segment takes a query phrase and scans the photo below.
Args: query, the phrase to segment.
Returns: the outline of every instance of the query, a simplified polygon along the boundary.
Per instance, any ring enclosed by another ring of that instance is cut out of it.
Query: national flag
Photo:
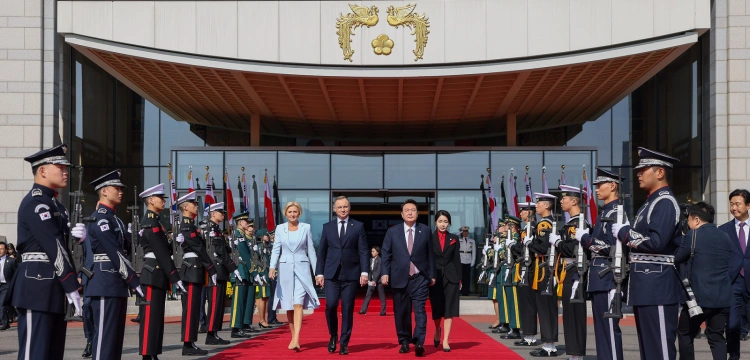
[[[174,224],[174,213],[176,213],[177,209],[176,203],[177,199],[177,194],[174,180],[171,168],[168,164],[168,173],[170,188],[170,209],[171,207],[170,216],[170,224]]]
[[[542,181],[543,183],[543,193],[548,194],[549,194],[549,191],[546,176],[546,167],[543,167]]]
[[[387,229],[387,221],[385,220],[373,220],[372,229],[375,230],[383,230]]]
[[[260,227],[260,219],[259,204],[258,191],[257,184],[255,179],[255,175],[252,175],[252,179],[253,181],[252,185],[254,201],[254,221],[256,225],[256,226]]]
[[[485,180],[488,186],[489,194],[489,211],[491,218],[493,232],[497,228],[498,222],[498,217],[496,199],[492,187],[492,183],[490,178],[490,174],[488,174]]]
[[[508,208],[505,189],[504,182],[505,176],[503,176],[501,182],[501,195],[502,199],[501,210],[501,216],[504,220],[505,217],[508,213]]]
[[[250,211],[249,203],[249,199],[247,189],[246,180],[244,171],[244,167],[243,166],[243,171],[241,179],[241,186],[242,190],[243,202],[245,209],[242,211]]]
[[[228,169],[225,168],[225,172],[224,177],[225,186],[226,208],[229,225],[232,226],[233,224],[233,220],[232,218],[234,214],[235,210],[234,202],[228,175]]]
[[[562,170],[560,182],[561,185],[566,185],[565,174],[565,167],[566,166],[562,165]],[[566,212],[564,212],[565,222],[567,223],[570,219],[570,214]]]
[[[274,201],[276,208],[275,213],[275,217],[276,223],[281,223],[282,218],[281,216],[281,212],[279,196],[278,187],[276,179],[276,176],[274,175],[273,185],[273,189]]]
[[[192,171],[192,166],[189,167],[188,178],[189,183],[188,188],[188,193],[193,192],[195,191],[194,178],[193,180]]]
[[[485,228],[491,233],[495,230],[490,228],[491,224],[488,221],[489,214],[488,207],[488,201],[484,186],[485,182],[484,175],[481,175],[482,180],[480,183],[480,189],[482,196],[483,224]]]
[[[532,201],[532,194],[531,189],[530,178],[527,170],[524,181],[525,181],[525,186],[526,192],[525,196],[527,204],[528,203]]]
[[[264,208],[266,221],[266,225],[269,232],[275,229],[275,222],[270,188],[268,180],[267,169],[264,175],[264,188],[265,186],[264,195]]]
[[[215,204],[215,199],[213,189],[213,180],[210,175],[207,169],[206,178],[206,190],[204,202],[204,216],[208,216],[208,210],[211,204]]]
[[[245,192],[244,193],[243,188],[240,176],[238,176],[238,193],[242,199],[241,198],[240,205],[240,213],[243,213],[248,210],[245,204],[244,196]]]
[[[582,189],[587,203],[588,210],[586,214],[587,220],[592,227],[595,225],[597,210],[597,205],[595,201],[591,190],[591,186],[586,174],[585,164],[584,166],[583,171],[583,181],[584,189]]]
[[[512,168],[509,179],[510,193],[510,198],[511,202],[507,204],[508,208],[508,212],[510,216],[519,217],[518,204],[518,199],[516,191],[516,185],[515,180],[514,171]]]

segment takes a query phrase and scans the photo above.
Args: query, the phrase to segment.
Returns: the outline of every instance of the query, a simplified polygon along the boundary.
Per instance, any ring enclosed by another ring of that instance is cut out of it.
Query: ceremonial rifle
[[[530,256],[528,245],[524,244],[523,246],[524,250],[523,257],[523,269],[521,273],[521,278],[518,286],[529,286],[528,278],[529,270],[528,270],[531,265],[531,261]],[[526,237],[531,237],[532,226],[532,222],[535,218],[535,214],[533,210],[529,206],[529,214],[527,218],[525,234]]]
[[[603,278],[607,273],[612,272],[616,287],[614,295],[608,310],[604,315],[604,318],[614,318],[623,319],[622,308],[622,286],[624,281],[628,274],[629,266],[624,256],[622,243],[616,238],[614,251],[610,250],[610,263],[608,268],[604,269],[598,273],[599,277]],[[618,205],[615,220],[617,224],[624,224],[624,198],[629,196],[621,192],[618,196]],[[621,191],[622,179],[621,170],[619,171],[620,181],[617,191]],[[612,222],[612,218],[606,218],[601,221],[608,222]]]
[[[484,250],[482,255],[482,259],[481,263],[477,266],[481,271],[478,279],[478,283],[481,284],[486,278],[486,274],[488,267],[488,258],[487,253],[489,250],[489,242],[491,235],[489,232],[485,237],[485,245],[483,248]]]
[[[507,231],[507,234],[505,248],[505,259],[507,267],[504,286],[509,287],[513,287],[514,273],[513,269],[517,262],[511,251],[510,246],[507,245],[511,239],[511,232],[510,227]]]
[[[70,194],[72,205],[73,203],[73,211],[70,218],[70,224],[74,225],[80,223],[84,224],[95,221],[95,217],[83,217],[83,202],[84,202],[82,189],[83,173],[83,166],[77,166],[79,173],[79,179],[77,191]],[[93,272],[85,266],[85,257],[83,254],[82,242],[72,236],[68,236],[67,242],[69,259],[77,271],[81,273],[89,279],[93,277]],[[84,318],[75,315],[75,306],[68,302],[67,305],[64,321],[78,321],[82,322]]]
[[[587,265],[587,261],[583,246],[579,242],[576,246],[576,266],[578,274],[578,284],[574,296],[570,301],[570,303],[585,303],[586,300],[584,286],[584,278]],[[579,219],[578,226],[576,230],[576,233],[585,231],[585,216],[587,209],[587,203],[584,199],[582,183],[579,188],[580,194],[581,213],[579,215]]]
[[[140,242],[140,233],[141,231],[139,215],[138,196],[137,186],[134,186],[134,204],[126,208],[131,212],[132,217],[130,226],[131,242],[131,247],[130,251],[131,259],[131,263],[136,274],[140,275],[144,265],[144,254]],[[150,305],[151,302],[144,300],[137,292],[133,291],[132,292],[136,297],[135,306]]]
[[[542,291],[541,295],[550,296],[556,296],[556,291],[554,291],[556,285],[555,280],[556,275],[555,272],[556,256],[556,252],[555,245],[550,244],[550,247],[547,255],[548,259],[547,263],[549,276],[546,288]],[[553,213],[552,230],[550,234],[557,234],[557,206],[558,202],[556,200],[554,203],[554,208],[555,212]]]

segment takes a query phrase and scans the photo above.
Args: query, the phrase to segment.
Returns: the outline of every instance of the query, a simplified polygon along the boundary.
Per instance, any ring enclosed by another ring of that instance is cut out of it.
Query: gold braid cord
[[[379,20],[378,15],[379,10],[375,5],[370,8],[349,4],[349,6],[353,12],[345,15],[341,14],[336,23],[337,32],[339,44],[343,52],[344,60],[354,61],[351,58],[355,51],[351,49],[351,35],[354,35],[353,30],[361,26],[371,27],[377,24]]]
[[[429,19],[424,15],[421,16],[414,12],[416,5],[408,4],[407,6],[395,8],[391,5],[387,10],[388,15],[387,20],[388,24],[397,28],[400,26],[408,27],[413,32],[410,34],[415,35],[416,48],[412,51],[415,56],[414,62],[423,58],[424,50],[427,44],[429,31]]]

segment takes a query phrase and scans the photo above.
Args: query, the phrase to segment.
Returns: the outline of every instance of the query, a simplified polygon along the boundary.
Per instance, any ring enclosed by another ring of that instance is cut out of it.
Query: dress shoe
[[[502,324],[499,324],[495,326],[491,325],[487,328],[491,329],[495,329],[501,327]]]
[[[130,321],[136,323],[140,323],[140,318],[138,317],[133,317],[135,318],[131,318]]]
[[[492,333],[508,333],[510,330],[511,329],[504,325],[501,325],[500,327],[492,329]]]
[[[526,339],[522,339],[519,341],[514,342],[514,345],[519,346],[537,346],[539,345],[539,341],[535,340],[531,342],[526,341]]]
[[[332,354],[333,353],[336,351],[337,337],[335,336],[331,336],[329,340],[328,347],[328,352]]]
[[[409,351],[409,344],[408,342],[404,342],[400,344],[402,345],[401,346],[399,350],[399,353],[408,353]]]
[[[287,324],[285,322],[281,322],[277,319],[273,319],[275,320],[269,321],[270,326],[271,325],[283,325]]]
[[[502,335],[501,338],[503,339],[521,339],[521,335],[517,332],[516,331],[512,331],[505,335]]]
[[[263,325],[263,324],[259,322],[258,324],[259,328],[263,329],[266,328],[271,328],[271,326],[269,325]]]
[[[416,344],[415,347],[415,353],[417,357],[423,357],[425,352],[425,351],[424,347],[420,344]]]
[[[746,335],[742,335],[740,338],[741,341],[747,341],[749,337],[748,338],[748,334],[744,334]]]
[[[557,357],[558,355],[556,348],[555,350],[538,349],[530,352],[530,355],[536,357]]]
[[[386,313],[380,313],[380,316],[386,316]]]
[[[2,324],[4,325],[0,326],[0,331],[9,329],[10,327],[10,325],[8,324]]]
[[[243,327],[242,328],[241,330],[246,333],[253,333],[258,331],[251,326],[247,325]]]
[[[349,353],[348,349],[348,345],[341,345],[339,353],[341,355],[348,355]]]
[[[366,315],[366,312],[359,311],[358,314],[361,315]]]
[[[87,358],[92,357],[92,344],[91,342],[87,342],[86,346],[82,354],[83,359],[84,358]]]
[[[183,356],[204,356],[208,354],[207,350],[200,349],[194,342],[189,342],[191,343],[185,343],[183,344],[182,353]]]
[[[207,345],[227,345],[231,342],[230,341],[220,338],[216,332],[209,332],[207,335],[205,343]]]
[[[202,327],[199,327],[198,333],[207,333],[207,328],[204,326],[200,326]]]
[[[245,333],[242,329],[232,328],[231,334],[231,338],[249,338],[250,336],[250,334]]]

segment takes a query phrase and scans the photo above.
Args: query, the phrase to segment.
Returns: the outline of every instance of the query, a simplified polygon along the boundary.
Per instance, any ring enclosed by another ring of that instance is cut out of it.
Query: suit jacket
[[[6,254],[5,263],[3,270],[6,283],[9,286],[18,267],[18,263],[16,258],[12,258]]]
[[[381,284],[380,276],[381,278],[381,266],[382,260],[380,256],[378,256],[374,258],[374,263],[372,268],[369,272],[368,277],[368,281],[374,281],[379,284],[380,282]],[[368,262],[368,270],[369,268],[369,260]]]
[[[462,266],[461,266],[458,236],[450,233],[446,233],[445,248],[441,249],[437,229],[432,235],[433,248],[435,256],[435,274],[437,282],[442,280],[443,284],[450,283],[456,284],[460,282],[462,278]]]
[[[735,220],[733,219],[728,222],[720,226],[719,229],[727,234],[730,240],[730,248],[731,250],[729,258],[729,274],[731,282],[734,283],[740,275],[740,269],[744,268],[745,274],[745,283],[746,289],[750,289],[750,251],[746,250],[744,254],[741,251],[741,249],[735,226]]]
[[[293,310],[295,286],[295,275],[307,294],[303,309],[316,309],[320,304],[312,282],[312,269],[316,268],[317,258],[309,224],[300,222],[296,234],[289,233],[288,222],[276,226],[275,237],[271,258],[270,268],[279,270],[272,309]]]
[[[318,260],[315,272],[316,276],[323,275],[325,279],[333,280],[340,265],[345,280],[350,281],[355,281],[359,279],[362,273],[368,273],[369,267],[368,245],[364,228],[362,223],[349,218],[346,229],[346,233],[343,238],[339,239],[339,234],[340,220],[337,218],[323,225],[322,237],[318,249]]]
[[[389,284],[394,288],[404,288],[408,285],[410,266],[410,262],[414,263],[420,274],[429,280],[435,278],[435,257],[432,242],[430,236],[431,232],[429,227],[423,224],[416,223],[414,227],[415,228],[414,241],[411,256],[408,251],[406,237],[404,227],[404,223],[400,223],[387,230],[382,248],[382,275],[389,275]]]
[[[680,266],[680,271],[683,278],[687,276],[687,263],[690,257],[693,233],[695,232],[696,236],[695,251],[690,278],[693,291],[700,307],[715,308],[731,307],[733,301],[732,286],[729,275],[729,266],[727,260],[730,256],[731,248],[729,237],[723,232],[717,229],[716,225],[708,223],[703,225],[697,229],[688,231],[683,237],[680,247],[675,255],[675,264]]]

